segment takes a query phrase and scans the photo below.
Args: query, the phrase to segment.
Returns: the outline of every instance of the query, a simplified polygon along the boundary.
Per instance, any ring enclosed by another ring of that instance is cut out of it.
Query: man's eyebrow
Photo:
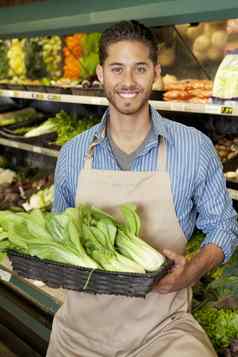
[[[148,63],[144,62],[137,62],[136,65],[143,65],[148,66]]]
[[[118,62],[112,62],[114,63],[110,63],[109,66],[122,66],[125,64]],[[143,65],[148,66],[149,64],[145,62],[136,62],[136,65]]]
[[[118,66],[122,66],[123,64],[118,62],[114,62],[109,64],[110,66],[114,66],[117,65]]]

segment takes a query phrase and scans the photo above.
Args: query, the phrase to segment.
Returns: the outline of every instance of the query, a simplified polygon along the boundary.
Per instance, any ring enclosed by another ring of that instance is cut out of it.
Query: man
[[[64,304],[55,316],[47,357],[111,357],[115,356],[166,357],[200,357],[217,356],[205,333],[189,312],[191,300],[191,287],[201,276],[212,268],[228,259],[237,243],[238,230],[236,222],[236,216],[226,189],[221,164],[209,139],[199,131],[162,118],[148,103],[154,80],[160,76],[160,67],[157,63],[157,44],[149,29],[135,21],[117,23],[102,34],[100,49],[100,64],[97,68],[98,79],[103,83],[109,106],[101,123],[75,138],[63,147],[58,160],[55,177],[55,196],[54,209],[57,211],[86,202],[110,211],[123,202],[133,202],[137,204],[142,221],[143,229],[141,236],[175,262],[173,270],[143,299],[109,295],[94,295],[69,291]],[[184,259],[184,252],[187,241],[191,236],[195,225],[206,233],[206,238],[198,255],[189,262]]]

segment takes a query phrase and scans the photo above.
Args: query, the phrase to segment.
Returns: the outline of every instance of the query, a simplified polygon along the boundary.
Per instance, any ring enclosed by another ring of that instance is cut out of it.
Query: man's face
[[[103,83],[106,96],[111,104],[119,113],[128,115],[138,113],[143,107],[147,106],[148,100],[150,96],[154,79],[159,75],[160,71],[159,65],[155,66],[149,56],[149,49],[143,42],[123,40],[110,45],[107,50],[107,57],[103,65],[97,67],[97,73],[99,80]]]

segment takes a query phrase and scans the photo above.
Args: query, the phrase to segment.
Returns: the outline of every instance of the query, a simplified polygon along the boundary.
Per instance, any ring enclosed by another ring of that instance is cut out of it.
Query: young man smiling
[[[191,288],[202,275],[218,264],[228,259],[237,244],[238,230],[235,212],[227,192],[221,164],[209,139],[199,131],[168,120],[162,117],[148,103],[154,80],[160,75],[160,67],[157,61],[157,44],[150,30],[135,21],[117,23],[102,34],[100,49],[100,64],[97,69],[98,78],[103,84],[110,106],[99,124],[78,136],[64,146],[60,152],[55,175],[55,190],[54,211],[62,211],[69,206],[77,206],[81,203],[86,202],[115,213],[117,205],[127,202],[134,202],[138,207],[143,226],[141,237],[174,261],[174,267],[144,299],[109,295],[95,295],[69,291],[64,304],[55,316],[47,357],[108,357],[121,356],[156,357],[217,356],[205,333],[190,313],[191,295]],[[206,237],[198,254],[188,263],[184,257],[185,246],[194,229],[195,225],[206,233]]]

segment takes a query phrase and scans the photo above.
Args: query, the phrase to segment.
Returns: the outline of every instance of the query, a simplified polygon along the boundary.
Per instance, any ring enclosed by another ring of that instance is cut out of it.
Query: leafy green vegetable
[[[238,337],[238,312],[227,309],[217,309],[209,305],[205,305],[200,309],[194,312],[194,316],[205,330],[212,342],[215,348],[219,350],[228,346],[229,346],[233,339]]]
[[[120,253],[129,258],[133,260],[142,266],[147,271],[155,271],[159,269],[162,265],[164,263],[165,259],[160,253],[149,245],[144,241],[134,235],[130,235],[125,233],[119,229],[116,238],[116,245]]]
[[[69,225],[73,225],[71,216],[66,213],[59,215],[50,216],[49,214],[44,216],[39,210],[35,211],[32,211],[28,214],[16,214],[9,211],[0,211],[0,225],[7,235],[8,240],[5,239],[0,242],[0,250],[3,254],[7,249],[11,248],[24,253],[44,259],[48,259],[80,266],[92,268],[97,268],[98,264],[88,257],[84,249],[80,243],[75,244],[75,241],[80,239],[77,228],[69,230]],[[54,217],[55,221],[48,224],[49,217]],[[62,223],[67,221],[67,222],[62,228]],[[73,234],[78,236],[73,238]],[[65,220],[65,214],[67,218]]]
[[[57,131],[56,130],[54,122],[50,119],[49,119],[37,127],[32,129],[25,134],[24,137],[28,137],[26,138],[38,136],[50,133]]]
[[[83,80],[88,79],[92,79],[96,74],[96,68],[99,62],[99,42],[101,37],[101,33],[95,32],[96,33],[92,33],[88,34],[84,37],[82,46],[84,50],[83,56],[79,59],[80,65],[80,79]]]
[[[80,224],[81,238],[88,254],[91,257],[101,265],[105,269],[109,271],[128,272],[134,272],[143,273],[145,272],[143,267],[132,260],[122,255],[117,252],[114,246],[115,239],[117,232],[117,228],[107,214],[100,213],[100,218],[98,221],[94,215],[94,209],[87,205],[81,205],[79,210],[80,214]]]
[[[139,233],[141,225],[139,217],[136,212],[136,206],[132,204],[125,204],[120,207],[122,213],[125,221],[125,225],[119,225],[118,232],[116,238],[116,246],[119,252],[125,256],[133,260],[139,264],[143,266],[146,271],[155,271],[159,269],[166,259],[156,250],[144,241],[137,236]]]
[[[37,112],[34,108],[26,108],[15,111],[6,113],[1,113],[0,116],[0,126],[7,126],[7,125],[19,123],[26,122],[34,118],[35,119],[41,119],[43,115],[42,114]]]
[[[188,242],[186,246],[186,256],[191,258],[191,257],[199,251],[201,244],[205,237],[205,235],[200,231],[196,231],[193,235],[191,239]]]
[[[27,78],[34,79],[39,79],[43,78],[47,76],[47,72],[46,67],[44,63],[43,56],[43,48],[41,43],[40,38],[36,37],[37,38],[32,38],[26,39],[25,44],[25,59],[27,74]]]
[[[238,276],[229,276],[227,277],[221,277],[215,280],[208,284],[207,289],[208,290],[212,290],[216,295],[217,299],[221,297],[229,296],[233,296],[234,297],[238,300]]]
[[[91,228],[84,223],[82,226],[82,239],[88,254],[91,257],[101,265],[104,269],[109,271],[124,272],[132,272],[145,273],[143,267],[131,260],[123,256],[114,250],[108,249],[104,246],[104,242],[100,241],[100,237],[95,236]]]

